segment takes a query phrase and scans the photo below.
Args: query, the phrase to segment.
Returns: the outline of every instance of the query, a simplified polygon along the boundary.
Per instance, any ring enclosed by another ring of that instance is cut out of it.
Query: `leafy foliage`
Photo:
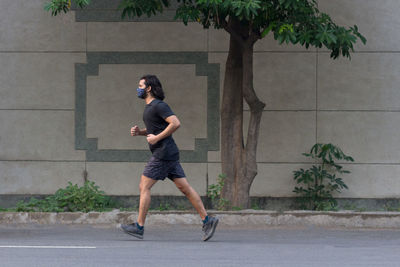
[[[354,51],[354,45],[359,38],[365,45],[366,39],[358,30],[356,25],[348,28],[336,25],[332,20],[329,15],[318,10],[316,0],[174,0],[122,0],[119,7],[122,11],[121,17],[139,17],[143,15],[151,16],[163,12],[164,7],[169,7],[172,1],[178,4],[175,16],[175,20],[182,20],[185,25],[191,21],[201,23],[205,29],[211,26],[217,29],[224,29],[232,33],[226,20],[233,17],[239,20],[243,25],[247,25],[249,30],[247,36],[240,35],[245,39],[253,35],[259,40],[272,32],[279,44],[285,43],[300,44],[308,48],[312,46],[320,48],[325,47],[331,50],[331,58],[337,58],[341,55],[350,58],[350,51]],[[56,0],[52,0],[44,6],[47,11],[51,10],[52,15],[56,15],[62,11],[67,12],[71,6],[71,0]],[[90,3],[90,0],[72,0],[78,6],[82,8]]]
[[[218,210],[222,210],[227,206],[228,202],[229,201],[221,197],[221,192],[224,185],[224,181],[226,177],[227,176],[223,174],[219,174],[217,181],[217,184],[212,184],[208,186],[207,195],[211,200],[213,204],[213,206],[216,206]]]
[[[331,144],[323,144],[317,143],[311,149],[310,153],[303,153],[303,155],[320,161],[320,166],[313,166],[307,170],[301,169],[298,171],[294,171],[294,178],[298,184],[302,184],[302,186],[297,187],[292,191],[302,196],[297,199],[300,202],[301,208],[316,210],[331,210],[337,208],[337,202],[333,197],[332,193],[336,192],[340,193],[342,189],[348,189],[342,178],[336,176],[336,173],[351,173],[348,171],[343,169],[343,167],[333,161],[335,159],[339,160],[354,161],[353,158],[344,154],[341,149]]]
[[[44,8],[46,11],[50,11],[51,10],[53,16],[55,16],[60,13],[62,12],[66,13],[70,10],[71,6],[71,0],[52,0],[52,1],[45,4]],[[89,4],[91,0],[74,0],[74,3],[76,3],[78,7],[83,8]]]
[[[81,188],[77,184],[73,185],[70,181],[65,189],[58,189],[55,194],[42,199],[31,198],[29,202],[19,201],[17,204],[16,211],[21,212],[32,212],[36,211],[47,212],[74,212],[79,211],[83,212],[96,211],[103,211],[112,206],[111,200],[104,192],[99,190],[99,186],[95,185],[95,183],[87,180]]]

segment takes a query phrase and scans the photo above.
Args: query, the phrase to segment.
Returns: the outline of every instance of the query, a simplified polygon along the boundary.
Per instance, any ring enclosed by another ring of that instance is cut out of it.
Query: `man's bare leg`
[[[190,186],[186,178],[176,178],[173,180],[178,189],[186,196],[197,211],[199,214],[202,220],[204,220],[207,214],[202,201],[200,197],[196,191]]]
[[[138,222],[140,226],[144,226],[147,213],[148,210],[150,205],[151,197],[151,191],[150,193],[151,187],[158,181],[142,175],[139,187],[140,189],[140,196],[139,211],[139,215],[137,221]]]

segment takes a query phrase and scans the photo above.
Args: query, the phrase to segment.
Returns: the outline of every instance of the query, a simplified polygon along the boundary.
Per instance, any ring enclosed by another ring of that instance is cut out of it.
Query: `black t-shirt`
[[[163,131],[169,124],[164,119],[174,114],[168,105],[164,102],[158,99],[154,99],[153,101],[146,105],[144,111],[143,116],[143,120],[146,126],[147,134],[157,135]],[[164,160],[179,160],[179,151],[171,135],[153,145],[149,144],[149,147],[153,155],[157,158]]]

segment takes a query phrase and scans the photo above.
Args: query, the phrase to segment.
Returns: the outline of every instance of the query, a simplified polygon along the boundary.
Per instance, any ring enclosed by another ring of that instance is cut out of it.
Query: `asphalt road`
[[[201,226],[186,226],[170,225],[145,227],[144,240],[139,240],[114,228],[83,225],[76,226],[56,225],[30,225],[26,226],[0,225],[0,266],[114,266],[261,266],[400,266],[400,230],[349,230],[314,228],[253,228],[239,227],[231,228],[219,226],[213,238],[206,242],[201,241]]]

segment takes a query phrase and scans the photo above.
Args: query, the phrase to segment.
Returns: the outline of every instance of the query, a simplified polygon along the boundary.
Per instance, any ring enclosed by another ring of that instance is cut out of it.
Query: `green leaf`
[[[275,27],[275,24],[274,23],[270,23],[268,27],[263,30],[261,36],[263,38],[268,35],[268,33],[273,29],[271,28]]]

